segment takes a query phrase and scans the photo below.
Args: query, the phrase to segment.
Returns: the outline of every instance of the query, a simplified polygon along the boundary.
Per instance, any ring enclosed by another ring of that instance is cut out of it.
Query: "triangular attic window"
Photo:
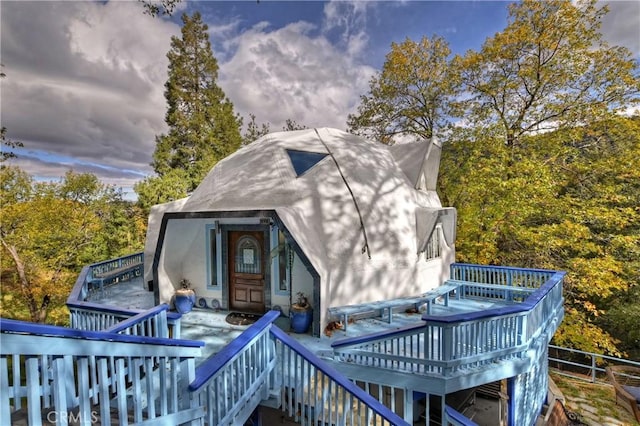
[[[310,152],[303,151],[291,150],[287,149],[286,151],[291,161],[293,167],[296,173],[296,177],[300,176],[310,169],[327,156],[327,154]]]

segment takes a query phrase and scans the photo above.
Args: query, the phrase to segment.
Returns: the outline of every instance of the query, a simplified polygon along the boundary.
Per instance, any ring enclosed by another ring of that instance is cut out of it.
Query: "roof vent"
[[[327,154],[311,152],[292,150],[287,149],[286,151],[291,161],[293,167],[296,173],[296,177],[299,177],[305,173],[314,166],[327,156]]]

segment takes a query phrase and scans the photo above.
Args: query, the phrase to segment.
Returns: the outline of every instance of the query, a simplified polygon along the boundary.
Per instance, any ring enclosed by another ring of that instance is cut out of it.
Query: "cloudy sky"
[[[142,5],[134,1],[81,2],[77,1],[4,1],[0,2],[0,57],[6,77],[1,81],[0,116],[10,138],[25,143],[13,162],[40,179],[56,179],[69,170],[94,173],[104,181],[131,191],[132,184],[153,172],[149,164],[157,135],[166,131],[163,85],[166,80],[170,37],[180,33],[180,13],[199,10],[208,24],[213,50],[220,66],[219,83],[242,117],[255,114],[258,122],[270,122],[272,130],[279,130],[287,118],[308,126],[329,126],[344,129],[348,113],[355,111],[360,95],[366,92],[369,78],[380,68],[391,43],[438,34],[446,38],[455,54],[480,47],[485,38],[505,28],[508,2],[396,1],[319,2],[311,1],[194,1],[183,3],[172,18],[152,18],[142,13]],[[612,1],[602,29],[608,42],[625,45],[640,59],[640,1]]]

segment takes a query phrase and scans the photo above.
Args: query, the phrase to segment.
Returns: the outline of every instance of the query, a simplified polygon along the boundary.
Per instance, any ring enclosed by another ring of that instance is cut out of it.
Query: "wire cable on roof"
[[[358,214],[362,232],[364,239],[364,244],[362,248],[363,255],[366,252],[369,260],[371,260],[371,255],[366,232],[365,226],[361,212],[359,206],[352,190],[343,173],[339,164],[337,160],[328,146],[324,141],[318,132],[317,128],[313,128],[318,138],[325,148],[335,164],[340,175],[348,190],[350,194]]]

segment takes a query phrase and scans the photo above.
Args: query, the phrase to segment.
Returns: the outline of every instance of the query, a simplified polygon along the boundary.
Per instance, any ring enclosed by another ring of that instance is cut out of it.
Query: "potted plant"
[[[192,284],[186,279],[182,279],[180,282],[181,289],[176,290],[174,298],[174,305],[177,311],[182,314],[187,313],[191,311],[194,305],[196,300],[196,296],[194,290],[190,288]]]
[[[290,328],[296,333],[305,333],[308,331],[313,319],[313,311],[311,305],[309,304],[307,296],[301,292],[297,292],[297,301],[290,306]]]

